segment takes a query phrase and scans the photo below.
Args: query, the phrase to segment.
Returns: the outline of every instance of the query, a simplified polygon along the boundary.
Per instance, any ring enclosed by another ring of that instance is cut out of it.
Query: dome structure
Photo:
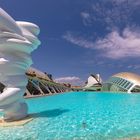
[[[123,92],[132,93],[136,93],[140,92],[140,75],[134,74],[135,73],[126,72],[123,72],[116,74],[109,78],[103,85],[102,90],[105,91]]]

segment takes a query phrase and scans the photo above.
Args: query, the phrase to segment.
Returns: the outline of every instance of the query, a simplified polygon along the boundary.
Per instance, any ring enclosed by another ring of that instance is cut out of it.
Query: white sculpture
[[[4,84],[6,86],[2,93],[0,93],[0,110],[4,113],[3,117],[5,121],[12,121],[21,119],[27,116],[28,108],[23,98],[23,94],[25,93],[27,82],[28,82],[25,73],[32,63],[31,56],[30,57],[31,52],[37,48],[40,43],[40,42],[37,37],[39,33],[39,27],[34,24],[27,22],[18,22],[8,15],[5,11],[0,8],[0,82]]]

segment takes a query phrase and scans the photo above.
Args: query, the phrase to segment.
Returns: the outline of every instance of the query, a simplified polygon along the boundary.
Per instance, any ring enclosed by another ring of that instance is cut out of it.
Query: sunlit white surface
[[[39,27],[36,25],[32,23],[19,21],[16,21],[10,16],[2,9],[0,7],[0,82],[4,84],[6,86],[2,93],[0,95],[0,111],[4,111],[4,116],[3,116],[6,121],[11,121],[21,119],[27,116],[28,108],[23,98],[23,94],[25,93],[27,82],[27,78],[25,75],[26,70],[29,68],[32,63],[31,54],[31,52],[37,48],[40,43],[40,42],[37,37],[39,33]]]

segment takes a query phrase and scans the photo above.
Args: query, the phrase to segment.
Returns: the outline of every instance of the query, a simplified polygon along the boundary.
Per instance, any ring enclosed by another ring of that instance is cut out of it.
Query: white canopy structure
[[[102,85],[102,80],[99,74],[94,74],[96,75],[91,74],[88,79],[86,86],[84,87],[85,89],[88,88],[94,87],[98,87]]]

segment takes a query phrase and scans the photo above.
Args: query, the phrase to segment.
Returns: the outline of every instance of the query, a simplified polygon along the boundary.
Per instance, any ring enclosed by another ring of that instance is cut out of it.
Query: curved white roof
[[[126,72],[123,72],[116,74],[111,77],[117,77],[125,79],[133,83],[140,85],[140,75],[134,74],[135,73]]]

